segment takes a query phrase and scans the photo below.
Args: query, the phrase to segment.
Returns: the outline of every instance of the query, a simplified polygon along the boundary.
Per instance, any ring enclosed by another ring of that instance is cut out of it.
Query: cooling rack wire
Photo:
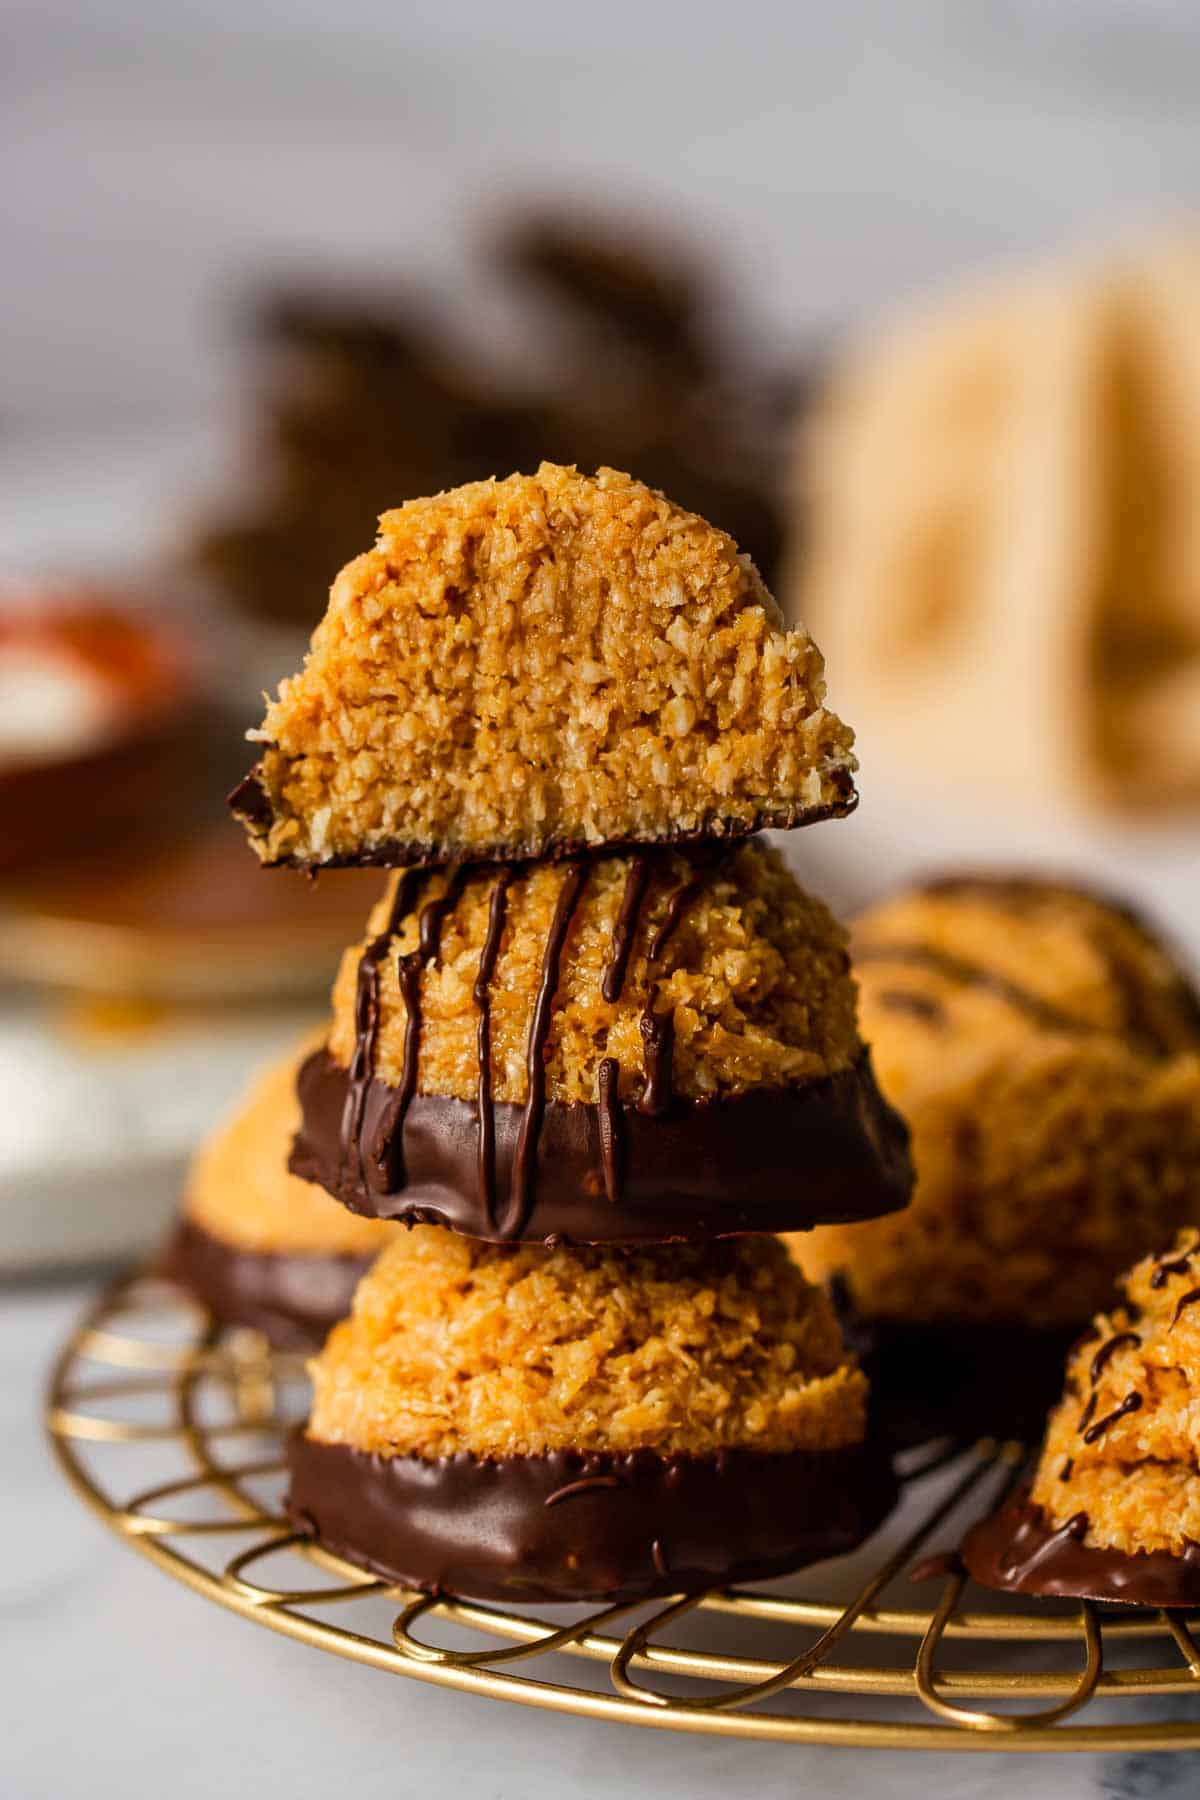
[[[1185,1615],[1059,1602],[1013,1608],[950,1570],[913,1584],[910,1571],[928,1552],[946,1548],[1017,1477],[1024,1448],[985,1439],[967,1449],[935,1449],[905,1468],[904,1502],[895,1520],[865,1550],[761,1591],[733,1590],[552,1617],[422,1595],[387,1585],[323,1551],[293,1527],[282,1512],[283,1437],[306,1407],[302,1359],[271,1352],[257,1333],[223,1330],[168,1283],[137,1273],[116,1283],[88,1311],[60,1353],[50,1380],[45,1423],[59,1465],[72,1486],[108,1527],[161,1570],[245,1618],[327,1652],[416,1680],[549,1710],[670,1730],[844,1746],[975,1751],[1167,1750],[1200,1747],[1200,1651]]]

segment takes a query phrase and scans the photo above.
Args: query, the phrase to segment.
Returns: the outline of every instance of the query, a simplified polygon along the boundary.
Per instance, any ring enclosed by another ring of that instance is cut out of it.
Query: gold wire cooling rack
[[[301,1360],[272,1353],[256,1333],[224,1332],[173,1287],[136,1274],[114,1285],[89,1311],[64,1347],[52,1374],[45,1421],[58,1461],[74,1488],[112,1530],[163,1570],[238,1614],[312,1646],[420,1681],[561,1712],[682,1731],[860,1747],[987,1751],[1144,1750],[1200,1747],[1200,1653],[1184,1615],[1037,1602],[1020,1611],[979,1589],[967,1608],[964,1578],[952,1569],[914,1586],[904,1578],[930,1549],[944,1547],[1016,1477],[1022,1447],[985,1440],[968,1450],[931,1456],[906,1473],[904,1502],[893,1525],[863,1552],[791,1579],[785,1591],[723,1591],[555,1618],[421,1595],[388,1585],[331,1556],[293,1528],[282,1512],[283,1434],[305,1411]],[[933,1607],[882,1603],[891,1589],[904,1601],[934,1592]]]

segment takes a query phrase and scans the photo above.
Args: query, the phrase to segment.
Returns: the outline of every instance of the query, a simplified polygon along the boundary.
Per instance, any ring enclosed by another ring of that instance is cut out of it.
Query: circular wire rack
[[[58,1462],[73,1487],[114,1532],[166,1572],[244,1617],[320,1649],[417,1680],[546,1709],[672,1730],[859,1747],[977,1751],[1163,1750],[1200,1747],[1200,1652],[1185,1615],[1069,1602],[1015,1603],[969,1585],[953,1555],[938,1555],[1015,1480],[1026,1455],[1022,1445],[983,1440],[968,1448],[935,1448],[904,1467],[904,1501],[888,1527],[859,1552],[762,1591],[728,1590],[552,1616],[425,1595],[390,1585],[333,1556],[294,1527],[281,1510],[285,1433],[304,1417],[307,1400],[302,1358],[273,1353],[257,1333],[225,1329],[166,1281],[136,1273],[116,1283],[87,1311],[54,1365],[47,1402],[46,1425]]]

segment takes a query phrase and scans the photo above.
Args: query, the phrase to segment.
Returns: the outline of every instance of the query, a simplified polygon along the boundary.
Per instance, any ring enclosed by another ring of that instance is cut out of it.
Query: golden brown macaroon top
[[[1042,1025],[1099,1029],[1127,1039],[1150,1056],[1200,1045],[1200,998],[1169,949],[1133,911],[1111,897],[1060,881],[1030,875],[973,873],[943,877],[904,891],[868,910],[855,924],[855,956],[861,962],[935,966],[970,998],[972,989],[988,989],[1009,1001],[1009,1009],[1040,1016]]]
[[[656,1015],[673,1014],[672,1089],[690,1099],[812,1080],[848,1067],[860,1051],[845,935],[824,906],[802,892],[775,849],[759,840],[725,850],[716,860],[665,848],[649,853],[650,874],[619,999],[607,1001],[601,987],[613,953],[614,930],[634,857],[618,852],[592,860],[565,939],[546,1044],[547,1096],[554,1101],[596,1103],[599,1064],[608,1057],[619,1060],[621,1098],[637,1099],[644,1088],[646,1048],[641,1023],[648,998]],[[438,955],[421,969],[418,1092],[473,1099],[478,1086],[478,1007],[474,990],[498,873],[485,867],[472,871],[442,923]],[[518,1104],[526,1099],[529,1034],[547,938],[567,871],[544,863],[519,870],[507,888],[505,922],[490,991],[492,1097]],[[434,870],[380,966],[380,1018],[373,1069],[386,1084],[399,1087],[404,1064],[407,1011],[398,976],[398,955],[417,948],[421,908],[446,890],[448,876]],[[355,1044],[355,996],[361,944],[346,953],[335,985],[330,1050],[342,1067],[349,1067]],[[697,872],[701,881],[652,967],[648,954],[674,893]],[[391,892],[371,915],[366,943],[385,928]]]
[[[235,1112],[197,1152],[188,1174],[183,1208],[186,1218],[211,1236],[242,1251],[273,1253],[368,1256],[395,1237],[396,1226],[355,1216],[314,1185],[289,1174],[286,1163],[300,1118],[294,1083],[298,1065],[312,1044],[306,1041],[304,1051],[278,1060],[255,1077]]]
[[[1143,1244],[1164,1239],[1192,1217],[1200,1163],[1200,1035],[1193,993],[1164,947],[1123,910],[1059,883],[971,877],[907,891],[866,913],[853,930],[861,1023],[883,1092],[909,1123],[918,1185],[908,1211],[863,1225],[822,1228],[795,1242],[795,1252],[814,1279],[840,1272],[857,1307],[869,1317],[897,1321],[962,1321],[1069,1326],[1090,1316]]]
[[[1175,1556],[1200,1540],[1200,1233],[1193,1228],[1182,1233],[1170,1251],[1141,1260],[1121,1282],[1127,1303],[1099,1316],[1068,1358],[1064,1397],[1051,1416],[1032,1491],[1032,1498],[1058,1527],[1082,1511],[1089,1521],[1083,1542],[1125,1552],[1164,1551]]]
[[[257,736],[266,748],[252,778],[233,798],[263,861],[315,864],[366,859],[399,865],[454,857],[542,856],[572,847],[736,834],[845,810],[853,803],[851,733],[824,705],[824,662],[804,629],[786,631],[773,598],[729,537],[625,474],[602,468],[594,478],[545,462],[536,474],[476,483],[384,513],[376,546],[340,572],[301,673],[282,682]]]
[[[392,1244],[358,1286],[351,1317],[336,1327],[311,1368],[315,1394],[309,1436],[384,1455],[536,1455],[559,1449],[622,1452],[641,1448],[706,1455],[734,1446],[773,1451],[837,1449],[863,1439],[866,1380],[846,1355],[829,1303],[790,1263],[777,1239],[761,1237],[632,1251],[484,1245],[438,1228],[419,1226]]]

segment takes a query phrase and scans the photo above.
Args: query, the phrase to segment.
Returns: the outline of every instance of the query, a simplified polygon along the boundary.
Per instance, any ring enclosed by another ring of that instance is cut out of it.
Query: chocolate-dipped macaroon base
[[[290,1440],[287,1512],[298,1525],[313,1531],[325,1548],[406,1587],[508,1603],[618,1602],[764,1579],[849,1551],[873,1531],[895,1503],[896,1483],[886,1460],[873,1446],[775,1453],[735,1449],[712,1455],[555,1452],[484,1459],[464,1453],[438,1459],[373,1455],[297,1433]]]
[[[972,1577],[984,1585],[1001,1590],[1041,1596],[1070,1597],[1153,1608],[1200,1608],[1200,1544],[1188,1543],[1181,1557],[1164,1551],[1132,1552],[1084,1543],[1089,1518],[1081,1511],[1057,1528],[1031,1499],[1028,1482],[1018,1487],[995,1513],[973,1526],[962,1543],[962,1559]]]
[[[303,1063],[296,1083],[303,1119],[288,1166],[294,1174],[319,1184],[356,1213],[397,1222],[438,1224],[490,1242],[559,1239],[579,1244],[695,1240],[753,1232],[802,1231],[820,1222],[863,1220],[904,1206],[911,1186],[906,1127],[878,1091],[866,1051],[845,1071],[802,1085],[756,1090],[741,1097],[694,1103],[675,1095],[660,1115],[619,1102],[606,1107],[545,1101],[536,1138],[524,1130],[525,1106],[490,1102],[492,1156],[482,1175],[480,1109],[470,1101],[416,1094],[401,1108],[397,1091],[372,1076],[356,1092],[351,1074],[322,1049]],[[357,1117],[356,1145],[349,1154],[342,1133],[347,1118]]]
[[[291,1251],[252,1251],[216,1238],[185,1217],[178,1222],[158,1262],[159,1272],[186,1288],[223,1323],[256,1328],[277,1349],[306,1351],[320,1346],[331,1327],[349,1312],[354,1289],[372,1261],[372,1256]]]

